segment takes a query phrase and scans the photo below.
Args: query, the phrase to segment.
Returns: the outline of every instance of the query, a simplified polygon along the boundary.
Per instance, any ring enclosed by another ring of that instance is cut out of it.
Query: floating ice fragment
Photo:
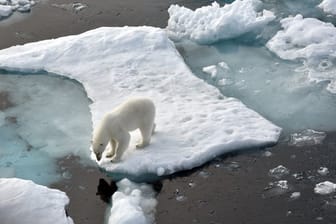
[[[324,195],[332,193],[336,191],[336,184],[333,183],[329,181],[324,181],[326,182],[322,182],[317,184],[316,185],[314,189],[314,191],[316,194],[320,194]]]
[[[112,206],[110,215],[108,219],[108,224],[150,224],[154,223],[157,201],[155,198],[155,192],[150,185],[144,184],[137,184],[132,182],[127,179],[123,179],[117,183],[118,191],[113,194],[112,199]]]
[[[289,185],[287,180],[280,180],[278,181],[269,183],[267,187],[264,189],[263,198],[273,197],[276,196],[281,195],[289,191],[290,189]]]
[[[11,15],[13,11],[12,12],[12,7],[9,5],[0,5],[0,19],[5,18],[3,17],[7,17]]]
[[[180,39],[186,38],[199,43],[208,44],[218,41],[218,40],[235,38],[243,34],[256,30],[265,26],[265,25],[276,18],[272,12],[265,10],[261,10],[262,1],[256,0],[237,0],[230,4],[225,4],[222,8],[217,2],[213,2],[212,5],[199,8],[194,11],[187,8],[176,5],[171,5],[169,9],[168,8],[169,17],[167,29],[171,38],[179,40]]]
[[[336,1],[334,0],[324,0],[317,6],[320,8],[325,12],[329,14],[331,14],[336,15]]]
[[[238,162],[234,161],[228,163],[224,163],[224,168],[225,168],[230,171],[235,171],[239,170],[241,166],[240,165]]]
[[[203,67],[202,71],[210,75],[212,79],[213,78],[216,78],[218,72],[216,66],[217,65],[212,65],[204,67]]]
[[[263,154],[263,156],[267,157],[271,157],[273,155],[272,152],[268,151],[265,151]]]
[[[317,171],[320,175],[325,176],[329,173],[329,171],[327,167],[320,167]]]
[[[208,178],[210,175],[211,174],[207,171],[201,171],[199,172],[199,176],[200,176],[204,178]]]
[[[301,193],[299,192],[294,192],[290,195],[290,199],[296,200],[297,199],[301,196]]]
[[[325,138],[326,137],[326,133],[325,132],[321,132],[310,129],[308,129],[298,133],[291,134],[290,145],[300,146],[311,145],[321,144]]]
[[[269,171],[269,175],[278,179],[282,178],[283,176],[288,175],[290,171],[288,171],[290,170],[282,165],[280,165],[270,170]]]

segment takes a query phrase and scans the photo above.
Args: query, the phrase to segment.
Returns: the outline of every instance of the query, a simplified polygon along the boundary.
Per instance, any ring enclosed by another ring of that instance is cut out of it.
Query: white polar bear
[[[96,156],[98,161],[100,160],[105,149],[110,141],[111,150],[105,155],[108,157],[113,157],[112,161],[116,162],[119,161],[123,153],[128,147],[130,140],[130,136],[129,132],[139,128],[142,136],[142,142],[136,146],[139,148],[143,148],[149,144],[155,128],[154,117],[155,119],[155,108],[154,104],[150,99],[144,98],[132,98],[123,103],[110,112],[105,115],[97,128],[95,128],[93,135],[92,149]]]

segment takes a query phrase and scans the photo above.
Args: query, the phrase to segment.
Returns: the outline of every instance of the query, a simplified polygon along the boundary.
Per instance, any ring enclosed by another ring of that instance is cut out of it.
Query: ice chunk
[[[194,76],[190,71],[163,29],[148,27],[124,27],[120,28],[101,28],[78,35],[49,40],[13,47],[0,51],[0,67],[25,71],[34,70],[45,70],[58,74],[62,74],[77,80],[83,84],[89,97],[93,102],[90,106],[94,127],[106,112],[131,96],[143,96],[151,98],[156,103],[157,113],[156,119],[157,131],[153,137],[151,144],[144,150],[135,150],[136,141],[140,138],[139,132],[133,132],[129,149],[125,153],[120,163],[111,163],[109,159],[103,158],[99,165],[108,172],[123,173],[138,175],[151,173],[156,175],[159,167],[164,168],[167,174],[201,165],[219,155],[230,151],[275,143],[278,139],[281,129],[263,118],[258,114],[245,106],[238,100],[222,96],[217,89]]]
[[[320,175],[324,176],[328,175],[329,171],[327,167],[320,167],[317,171]]]
[[[308,129],[298,133],[291,134],[290,144],[293,145],[299,146],[312,145],[321,144],[325,138],[326,137],[326,133],[325,132],[321,132],[310,129]]]
[[[0,19],[4,18],[2,17],[7,17],[11,15],[12,13],[12,7],[9,5],[0,5]]]
[[[319,7],[325,12],[329,14],[331,14],[336,15],[336,1],[334,0],[324,0],[317,6]]]
[[[334,75],[336,68],[335,62],[336,58],[336,29],[333,24],[324,22],[314,18],[303,18],[301,14],[294,17],[289,17],[281,20],[281,24],[284,29],[278,32],[266,45],[269,49],[275,53],[280,57],[284,59],[291,60],[304,59],[307,72],[310,80],[316,82],[329,81],[328,90],[334,93],[336,92],[336,79]]]
[[[216,66],[217,65],[211,65],[209,66],[203,67],[202,71],[203,69],[203,73],[204,72],[210,75],[212,77],[210,78],[215,78],[217,75],[217,71],[218,73]]]
[[[154,223],[157,201],[155,198],[155,192],[150,185],[144,184],[137,184],[132,182],[127,179],[124,179],[117,183],[118,191],[113,194],[112,199],[112,206],[109,218],[108,219],[108,224],[131,224],[135,223],[140,224],[149,224]]]
[[[67,224],[73,224],[72,219],[66,215],[65,206],[69,204],[69,199],[64,192],[55,189],[51,189],[34,183],[30,181],[14,178],[0,178],[0,215],[2,224],[18,224],[25,223],[44,224],[48,223]]]
[[[274,168],[269,171],[269,175],[278,179],[282,178],[284,176],[289,174],[289,169],[283,166],[284,165],[280,165]]]
[[[168,8],[169,17],[167,29],[171,38],[178,40],[184,38],[186,38],[199,43],[208,44],[215,42],[219,40],[236,38],[241,35],[255,30],[264,26],[271,21],[275,19],[275,17],[272,12],[265,10],[260,10],[261,6],[261,1],[257,0],[237,0],[230,4],[227,4],[222,7],[216,2],[212,3],[212,5],[199,8],[194,11],[187,8],[176,5],[171,5],[169,9]]]
[[[332,193],[336,191],[336,184],[333,183],[329,181],[324,181],[326,182],[322,182],[317,184],[316,185],[314,189],[314,191],[316,194],[320,194],[324,195]]]
[[[287,180],[280,180],[278,181],[269,183],[267,187],[264,190],[263,197],[266,198],[277,196],[281,195],[289,191],[290,189],[289,185]]]
[[[301,195],[301,193],[299,192],[294,192],[290,195],[290,199],[294,200],[298,199]]]

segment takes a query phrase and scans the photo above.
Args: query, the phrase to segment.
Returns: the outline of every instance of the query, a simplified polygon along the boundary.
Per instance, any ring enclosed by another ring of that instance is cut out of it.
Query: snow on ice
[[[1,224],[20,224],[25,223],[44,224],[48,223],[67,224],[73,224],[72,219],[66,215],[65,206],[69,204],[69,199],[64,192],[55,189],[51,189],[44,186],[38,185],[31,181],[14,178],[0,178],[0,210]]]
[[[244,106],[240,101],[222,96],[219,91],[193,75],[180,56],[164,30],[150,27],[124,27],[122,28],[101,28],[78,35],[49,40],[13,47],[0,51],[0,67],[11,70],[28,71],[38,71],[42,70],[70,77],[82,83],[93,102],[90,106],[94,127],[105,113],[129,97],[139,95],[152,98],[157,108],[157,132],[153,137],[151,145],[144,150],[135,150],[135,141],[140,138],[138,132],[132,133],[132,140],[129,148],[124,155],[120,163],[111,163],[108,159],[104,159],[98,164],[108,172],[123,173],[138,175],[151,173],[165,175],[181,170],[193,168],[202,164],[225,152],[251,147],[272,144],[278,140],[281,129],[264,119],[260,115]]]
[[[226,4],[222,7],[216,2],[212,3],[212,5],[206,6],[199,8],[194,11],[190,9],[176,5],[171,5],[169,9],[168,8],[169,17],[167,29],[171,38],[178,40],[186,38],[201,44],[208,44],[225,39],[232,39],[249,32],[257,30],[265,26],[266,24],[275,19],[275,17],[271,11],[265,10],[261,10],[262,3],[258,0],[237,0],[230,4]]]
[[[336,1],[334,0],[324,0],[317,6],[319,7],[325,12],[329,14],[331,14],[336,15]]]
[[[336,29],[333,24],[324,22],[314,18],[305,18],[301,15],[297,15],[294,17],[290,17],[280,20],[283,30],[278,31],[276,35],[271,39],[270,39],[266,45],[269,49],[283,59],[290,60],[304,59],[304,66],[299,70],[307,70],[308,76],[311,81],[320,82],[325,81],[329,81],[327,88],[331,93],[336,93],[336,80],[335,76],[336,66],[334,62],[336,58]]]

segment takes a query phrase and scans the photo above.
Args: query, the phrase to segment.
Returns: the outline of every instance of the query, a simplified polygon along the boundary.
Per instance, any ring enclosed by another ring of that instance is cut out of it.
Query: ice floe
[[[1,0],[0,3],[0,20],[9,16],[16,11],[21,12],[28,12],[30,11],[32,6],[35,5],[35,1],[31,0]]]
[[[317,171],[321,176],[325,176],[329,174],[329,169],[326,167],[320,167]]]
[[[65,209],[69,202],[69,199],[64,192],[55,189],[51,189],[44,186],[38,185],[31,181],[14,178],[0,178],[0,210],[1,224],[18,224],[25,223],[44,224],[48,223],[67,224],[74,224],[71,218],[67,216]]]
[[[235,38],[249,32],[257,30],[265,26],[266,24],[275,19],[275,17],[271,11],[265,10],[261,10],[262,4],[260,0],[237,0],[230,4],[226,4],[222,7],[216,2],[212,3],[212,5],[206,6],[199,8],[194,11],[190,9],[176,5],[171,5],[168,10],[169,16],[168,25],[167,27],[170,37],[176,40],[187,39],[203,44],[209,44],[219,40]]]
[[[319,7],[325,12],[329,14],[331,14],[336,15],[336,1],[334,0],[324,0],[317,6]]]
[[[112,206],[108,220],[108,224],[147,224],[154,223],[157,201],[155,198],[156,192],[152,189],[151,185],[145,184],[137,184],[132,182],[127,179],[123,179],[117,183],[118,191],[113,194],[112,199]]]
[[[336,184],[333,183],[329,181],[324,181],[326,182],[322,182],[317,184],[316,185],[314,189],[314,191],[316,194],[327,195],[325,194],[330,194],[336,191]]]
[[[282,165],[280,165],[270,170],[269,171],[269,175],[278,179],[282,178],[284,176],[288,175],[290,173],[289,169]]]
[[[140,136],[138,132],[133,132],[130,146],[124,155],[120,163],[112,163],[107,159],[102,159],[99,165],[109,172],[139,175],[147,173],[165,175],[181,170],[188,169],[201,165],[219,155],[229,151],[275,143],[278,139],[281,129],[263,118],[258,114],[245,106],[238,100],[222,96],[217,89],[207,84],[193,75],[176,50],[174,45],[168,38],[165,30],[149,27],[124,27],[120,28],[100,28],[75,36],[69,36],[52,40],[47,40],[9,48],[0,51],[0,68],[23,71],[38,71],[42,70],[70,77],[82,83],[87,92],[88,96],[93,102],[90,106],[92,116],[93,128],[104,114],[123,101],[131,96],[145,96],[150,98],[155,102],[157,109],[157,131],[153,138],[152,143],[144,150],[135,150],[135,145]]]
[[[303,16],[299,14],[294,17],[285,18],[280,21],[282,26],[283,30],[278,31],[276,35],[270,39],[266,45],[269,49],[283,59],[290,60],[297,60],[301,59],[304,60],[304,66],[299,70],[301,71],[306,70],[311,81],[320,82],[325,81],[329,82],[327,89],[331,92],[336,93],[336,79],[334,75],[336,68],[335,62],[336,58],[336,27],[331,23],[327,23],[314,18],[303,18]]]

